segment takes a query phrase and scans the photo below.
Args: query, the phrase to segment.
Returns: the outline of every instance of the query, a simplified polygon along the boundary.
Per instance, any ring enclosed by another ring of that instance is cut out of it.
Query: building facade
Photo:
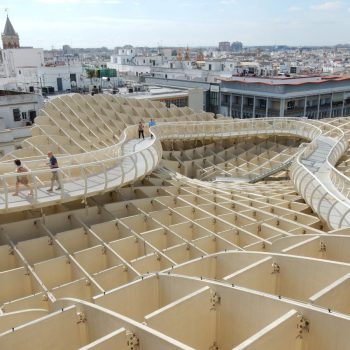
[[[152,77],[147,77],[144,79],[146,84],[151,85],[184,89],[189,91],[193,90],[196,91],[195,94],[198,94],[198,89],[201,89],[203,93],[203,101],[202,103],[204,111],[211,112],[215,114],[220,114],[220,83],[212,83],[200,81],[191,80],[175,79],[167,79]],[[189,101],[189,105],[191,108],[191,101]],[[197,96],[195,99],[197,100]],[[198,105],[198,103],[195,104]]]
[[[231,47],[230,42],[225,41],[223,42],[219,42],[218,49],[219,47],[219,51],[230,51],[231,49]]]
[[[43,97],[37,94],[12,91],[0,90],[0,157],[16,149],[23,140],[31,135],[31,130],[29,126],[33,123],[39,111],[43,106]]]
[[[235,118],[285,117],[303,117],[311,119],[318,119],[334,117],[338,117],[350,115],[350,76],[340,76],[326,77],[314,76],[316,77],[277,78],[234,77],[229,80],[223,80],[220,85],[220,113]]]
[[[238,41],[234,41],[236,42],[232,42],[231,47],[231,51],[234,52],[242,52],[243,50],[243,43]]]
[[[0,90],[0,130],[13,128],[25,126],[27,123],[32,124],[39,111],[43,106],[44,99],[41,95],[37,94],[13,91]]]

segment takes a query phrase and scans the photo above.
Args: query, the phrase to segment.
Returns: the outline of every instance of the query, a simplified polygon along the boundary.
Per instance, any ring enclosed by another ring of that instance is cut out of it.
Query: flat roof
[[[152,99],[167,98],[184,97],[188,96],[188,90],[172,88],[171,87],[167,87],[149,86],[149,91],[142,91],[130,93],[126,93],[122,96],[129,97],[139,99]]]
[[[34,94],[29,92],[24,91],[10,90],[0,89],[0,96],[4,96],[21,95],[25,95]]]
[[[258,77],[236,76],[229,78],[221,78],[220,80],[224,82],[230,83],[230,82],[234,83],[238,82],[248,84],[258,84],[274,86],[291,85],[317,84],[328,83],[326,82],[345,81],[350,80],[350,75],[344,75],[342,76],[310,76],[288,77]]]

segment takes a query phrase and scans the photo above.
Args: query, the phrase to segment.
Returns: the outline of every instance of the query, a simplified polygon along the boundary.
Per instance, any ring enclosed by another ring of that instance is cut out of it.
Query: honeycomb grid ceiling
[[[88,198],[86,203],[75,201],[44,208],[0,215],[0,349],[278,349],[297,350],[349,349],[350,313],[350,229],[331,231],[296,191],[289,177],[288,169],[279,170],[263,181],[253,183],[249,181],[276,168],[297,154],[305,140],[294,137],[251,137],[182,141],[168,140],[163,142],[163,159],[159,167],[141,180],[110,192]],[[0,165],[3,172],[7,171],[11,160],[18,157],[29,160],[44,156],[51,149],[58,155],[83,153],[105,148],[118,142],[125,127],[153,117],[157,122],[213,120],[211,113],[195,113],[188,108],[167,108],[160,102],[122,98],[108,95],[74,96],[53,99],[39,115],[32,137],[23,142],[22,148],[4,157]],[[324,120],[325,127],[340,127],[347,136],[350,131],[350,118]],[[347,175],[350,154],[348,150],[339,161],[338,169]],[[214,183],[218,177],[240,179],[239,183]]]

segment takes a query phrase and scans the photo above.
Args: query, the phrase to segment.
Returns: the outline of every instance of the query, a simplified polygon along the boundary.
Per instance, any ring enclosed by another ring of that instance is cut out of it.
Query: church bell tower
[[[2,34],[2,39],[3,49],[17,48],[21,47],[19,45],[19,37],[17,33],[16,33],[12,24],[8,16],[7,17],[4,31]]]

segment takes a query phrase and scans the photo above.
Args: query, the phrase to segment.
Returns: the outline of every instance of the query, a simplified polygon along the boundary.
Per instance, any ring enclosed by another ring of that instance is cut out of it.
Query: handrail
[[[83,158],[92,158],[97,156],[95,155],[104,155],[102,156],[110,155],[110,159],[113,159],[117,155],[121,148],[123,144],[127,141],[128,137],[131,139],[133,135],[136,139],[137,125],[132,125],[123,130],[122,136],[117,144],[89,152],[67,155],[63,155],[59,157],[60,168],[62,168],[65,163],[72,164],[76,164],[85,159]],[[24,157],[21,161],[25,162],[26,167],[31,170],[43,168],[47,168],[47,158],[43,159],[43,156],[36,156],[41,159],[26,160]],[[8,160],[3,163],[9,163],[14,162]]]
[[[347,203],[340,198],[334,195],[302,162],[302,160],[307,158],[316,148],[317,143],[317,139],[315,139],[308,147],[313,151],[303,152],[298,155],[294,164],[298,164],[298,167],[292,165],[291,174],[292,180],[294,175],[296,175],[296,171],[299,170],[299,174],[295,177],[293,182],[299,193],[303,193],[303,187],[304,189],[304,198],[306,201],[315,211],[322,218],[333,228],[341,228],[346,216],[349,212],[350,208],[350,203]],[[335,145],[332,147],[325,160],[326,164],[330,166],[331,173],[340,173],[329,161],[329,159],[333,154],[337,148],[337,146],[344,136],[344,133],[338,127],[333,127],[339,130],[341,135],[336,141]],[[321,212],[322,204],[329,203],[330,206],[325,215]],[[344,152],[338,153],[336,157],[332,157],[332,162],[336,163],[336,162],[343,153]],[[342,214],[339,210],[335,209],[337,205],[346,208],[345,212]],[[312,194],[309,199],[306,193],[312,188]],[[303,185],[303,180],[310,178],[311,176],[311,181],[307,181],[307,185]],[[320,192],[321,196],[317,202],[316,192]],[[338,217],[337,214],[341,215],[338,221],[333,221]],[[316,182],[317,185],[311,186],[311,182]],[[301,180],[299,180],[300,176],[304,172]],[[339,192],[339,186],[335,186]],[[328,132],[322,135],[326,135],[329,131]],[[307,156],[304,156],[306,152]],[[321,188],[324,191],[320,191]],[[327,197],[332,199],[326,199]],[[314,203],[316,200],[316,206]],[[331,217],[333,219],[332,223]]]
[[[287,168],[291,165],[294,160],[295,156],[294,154],[293,156],[288,159],[288,160],[278,166],[274,168],[272,168],[268,171],[253,178],[249,180],[249,183],[255,183],[269,176]]]
[[[318,137],[322,135],[330,138],[335,139],[335,143],[325,160],[331,170],[332,179],[336,189],[347,198],[350,191],[350,180],[337,169],[333,166],[346,149],[346,144],[344,134],[339,128],[333,126],[323,127],[324,131],[317,127],[318,131],[311,129],[304,123],[301,132],[295,132],[295,134],[307,136],[312,140],[311,144],[307,146],[304,152],[300,153],[296,159],[296,163],[309,178],[308,182],[309,186],[301,186],[304,179],[300,179],[300,184],[295,183],[300,193],[304,193],[304,198],[312,187],[312,197],[305,199],[316,211],[331,227],[336,228],[341,227],[345,221],[345,217],[349,212],[350,204],[342,201],[341,196],[334,195],[331,190],[324,185],[301,161],[309,157],[317,148]],[[283,126],[284,132],[289,128],[289,132],[295,125],[288,124],[289,120],[283,120],[279,119],[278,122],[273,124],[275,133],[279,123]],[[247,135],[246,131],[250,129],[247,125],[253,126],[253,124],[258,125],[253,118],[253,120],[243,122],[240,130],[243,135]],[[329,212],[328,210],[325,216],[322,212],[322,201],[330,203]],[[314,198],[322,188],[321,196],[319,202]],[[185,126],[181,126],[177,137],[182,138],[179,134]],[[266,123],[267,119],[261,119],[259,124]],[[225,134],[229,136],[232,129],[228,129]],[[340,210],[339,206],[344,208],[347,210]],[[349,191],[344,195],[344,190]],[[317,186],[311,186],[315,182]],[[258,131],[254,134],[262,133]],[[350,221],[346,224],[350,226]],[[225,136],[224,132],[221,136]],[[163,136],[165,139],[167,136]]]
[[[340,192],[347,198],[349,198],[349,193],[344,193],[345,184],[348,184],[347,188],[350,188],[350,179],[337,169],[335,166],[337,162],[348,147],[348,141],[346,140],[346,136],[344,132],[337,126],[333,126],[333,128],[338,130],[341,135],[339,138],[338,142],[334,144],[328,155],[327,162],[331,169],[331,177],[332,181],[338,190]],[[342,185],[341,188],[338,183]],[[337,183],[337,180],[341,181]]]
[[[84,187],[83,196],[87,195],[88,179],[91,175],[100,173],[104,173],[104,168],[109,169],[115,167],[120,167],[124,178],[132,170],[123,165],[123,159],[129,159],[135,164],[135,153],[140,154],[144,167],[143,172],[151,171],[160,160],[161,154],[160,140],[173,135],[175,131],[178,137],[180,131],[183,138],[191,137],[195,137],[199,134],[205,137],[211,137],[218,135],[222,137],[236,135],[244,135],[253,130],[252,134],[260,135],[263,133],[291,133],[308,138],[308,135],[315,132],[315,127],[309,125],[303,121],[299,121],[292,119],[287,119],[283,120],[276,118],[261,120],[246,120],[242,122],[232,121],[195,122],[181,123],[161,123],[151,128],[150,132],[154,134],[154,140],[150,143],[150,147],[159,143],[159,147],[153,146],[156,150],[158,158],[154,160],[153,167],[147,165],[147,157],[143,155],[147,148],[140,151],[131,153],[123,156],[118,155],[126,141],[136,138],[137,126],[129,126],[124,130],[120,141],[118,144],[99,150],[80,155],[70,155],[59,158],[60,167],[58,170],[59,176],[63,181],[68,175],[71,180],[82,178]],[[26,162],[25,165],[30,168],[35,166],[39,169],[29,169],[28,175],[33,181],[34,193],[33,202],[39,205],[38,198],[38,189],[42,188],[42,183],[48,180],[51,175],[52,170],[48,169],[46,164],[43,170],[43,160],[36,160],[31,162]],[[18,174],[14,173],[0,175],[1,182],[7,184],[3,187],[7,193],[12,181],[13,184]],[[139,173],[136,167],[134,177],[122,180],[128,182],[132,181],[139,177],[144,175],[144,173]],[[103,189],[107,190],[110,187],[104,182]],[[102,159],[95,159],[97,154],[104,156]],[[294,123],[297,123],[304,128],[296,128]],[[6,206],[8,203],[8,196],[6,193]],[[108,181],[108,176],[104,175],[105,181]],[[67,165],[65,160],[69,160]]]

